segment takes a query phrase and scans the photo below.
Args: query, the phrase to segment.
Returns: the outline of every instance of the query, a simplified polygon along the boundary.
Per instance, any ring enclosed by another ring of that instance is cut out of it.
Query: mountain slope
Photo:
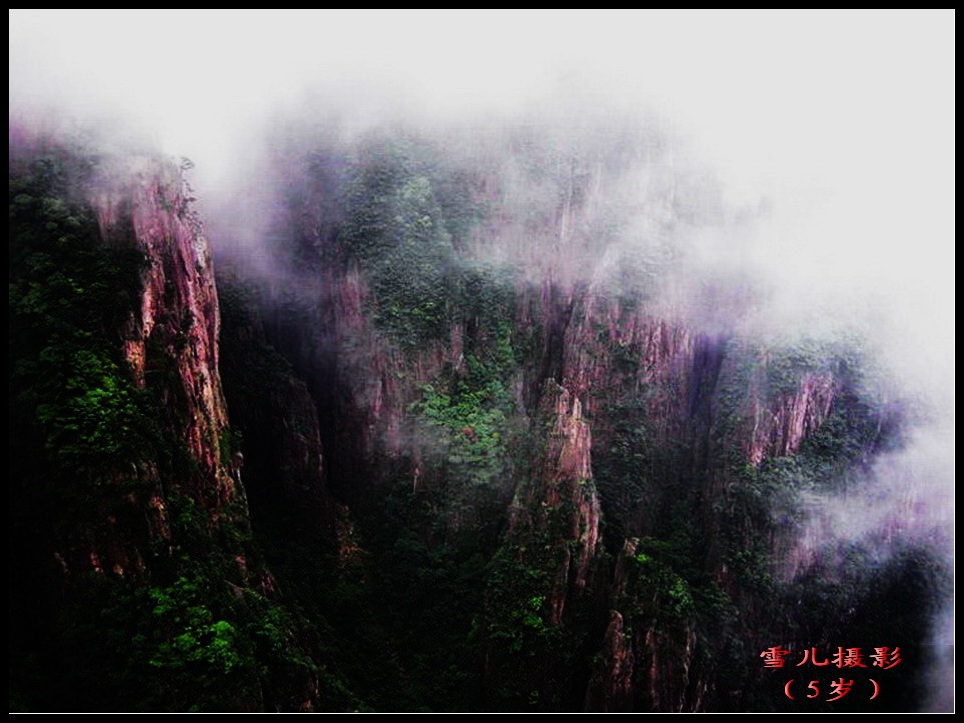
[[[245,202],[272,204],[263,233],[271,264],[252,265],[239,238],[217,237],[213,262],[181,167],[151,155],[118,157],[41,138],[12,144],[10,166],[11,708],[27,710],[800,711],[782,692],[789,675],[765,668],[760,653],[782,645],[797,658],[816,649],[900,647],[904,666],[874,673],[888,697],[809,702],[809,710],[911,710],[919,705],[929,613],[949,585],[947,568],[933,550],[911,538],[799,541],[804,527],[839,490],[867,490],[875,459],[901,445],[906,409],[888,394],[861,339],[762,334],[747,321],[761,300],[751,280],[693,262],[691,238],[734,223],[713,184],[678,167],[666,139],[629,124],[567,131],[528,124],[517,129],[424,137],[403,129],[343,141],[310,137],[282,143]]]

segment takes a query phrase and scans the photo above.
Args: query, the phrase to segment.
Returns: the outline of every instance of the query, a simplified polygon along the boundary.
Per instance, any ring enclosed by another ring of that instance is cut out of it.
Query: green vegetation
[[[38,159],[9,182],[10,279],[9,292],[10,329],[10,382],[18,424],[28,426],[44,439],[42,456],[61,474],[82,470],[90,483],[106,483],[123,468],[143,460],[151,450],[153,433],[149,400],[132,385],[119,353],[119,326],[137,293],[143,256],[131,250],[108,249],[98,242],[96,227],[87,207],[65,201],[69,160],[55,155]]]
[[[452,323],[496,315],[510,307],[512,291],[510,280],[503,271],[501,280],[494,266],[475,263],[457,256],[452,237],[465,238],[482,218],[478,204],[473,201],[469,180],[457,172],[447,172],[432,161],[432,153],[414,142],[379,140],[366,145],[352,163],[344,195],[344,223],[339,227],[338,240],[349,262],[358,264],[368,277],[372,294],[372,315],[377,324],[405,349],[418,349],[430,340],[446,340]]]
[[[567,623],[550,624],[550,598],[555,595],[567,595],[566,589],[557,590],[558,581],[554,579],[565,559],[567,550],[566,533],[557,523],[565,524],[565,509],[554,513],[550,511],[547,526],[527,528],[516,532],[516,541],[505,541],[489,565],[486,580],[484,604],[477,613],[473,625],[471,640],[488,664],[485,672],[484,707],[500,711],[531,711],[568,709],[575,705],[573,685],[585,672],[587,647],[591,629],[581,617],[587,612],[580,604],[575,611],[567,610]]]
[[[509,416],[512,411],[512,400],[506,387],[512,367],[512,349],[506,340],[486,362],[471,354],[465,358],[465,370],[461,373],[455,373],[443,391],[430,384],[423,388],[422,400],[412,405],[411,410],[419,421],[427,427],[429,450],[436,440],[439,446],[432,462],[449,468],[448,477],[454,480],[462,480],[462,484],[486,487],[504,487],[508,468]]]
[[[340,233],[340,240],[350,259],[363,265],[369,275],[373,295],[375,320],[403,346],[414,348],[428,340],[444,337],[451,311],[449,303],[455,281],[451,241],[440,207],[435,198],[432,183],[406,143],[380,142],[366,149],[357,161],[346,191],[346,219]]]

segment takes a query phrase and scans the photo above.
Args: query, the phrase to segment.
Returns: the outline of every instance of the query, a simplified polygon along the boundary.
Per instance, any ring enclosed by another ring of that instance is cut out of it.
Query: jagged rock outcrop
[[[109,160],[100,164],[88,190],[103,242],[114,248],[133,249],[143,254],[145,265],[141,275],[141,293],[123,328],[124,354],[131,367],[137,386],[144,388],[147,375],[164,369],[170,376],[163,398],[166,407],[176,411],[176,424],[200,473],[193,493],[199,500],[214,495],[222,504],[233,500],[239,492],[227,467],[235,462],[221,458],[222,435],[229,422],[219,374],[219,310],[210,250],[199,219],[191,204],[194,200],[176,164],[153,157],[145,156]]]
[[[558,396],[546,391],[549,401],[572,403],[573,410],[557,409],[548,447],[559,464],[549,466],[548,479],[558,469],[575,478],[574,463],[602,459],[604,502],[619,530],[634,536],[678,536],[672,526],[688,526],[698,518],[700,544],[689,553],[712,579],[749,609],[756,604],[744,593],[732,567],[730,556],[749,544],[760,523],[743,518],[743,498],[755,494],[745,474],[765,461],[795,454],[828,417],[839,384],[829,369],[769,369],[769,357],[734,334],[699,334],[671,317],[654,317],[643,307],[626,307],[591,288],[543,291],[541,308],[545,310],[542,373],[561,379],[564,387]],[[615,582],[609,593],[609,620],[597,649],[601,661],[588,679],[586,710],[702,710],[715,681],[698,662],[698,653],[717,646],[722,631],[700,629],[688,583],[671,562],[661,560],[662,549],[637,553],[637,542],[627,543],[615,566]],[[561,574],[553,578],[551,600],[558,605]],[[785,542],[768,531],[767,543],[773,552]],[[528,496],[522,511],[536,508],[531,488],[525,486]],[[580,440],[590,440],[585,455],[572,455]],[[540,539],[531,534],[517,538],[516,545]],[[513,530],[526,514],[513,511]],[[570,564],[568,553],[549,565]],[[564,616],[551,614],[552,623],[565,622]],[[560,495],[549,492],[550,509]],[[613,450],[625,450],[628,456],[614,456]]]
[[[508,538],[519,540],[523,548],[529,538],[544,540],[557,560],[555,569],[548,571],[553,582],[547,599],[548,625],[558,625],[563,622],[567,603],[584,592],[600,554],[600,503],[592,481],[591,458],[591,435],[588,423],[583,419],[580,401],[566,389],[549,382],[543,396],[543,414],[538,418],[546,420],[545,450],[533,468],[532,478],[521,486],[512,507]]]
[[[209,251],[178,166],[152,157],[45,158],[11,187],[11,337],[13,535],[28,550],[10,564],[27,593],[14,597],[11,618],[48,631],[39,646],[22,634],[12,645],[13,699],[79,701],[78,707],[174,710],[443,710],[683,712],[736,709],[747,700],[756,636],[783,634],[800,594],[776,600],[772,569],[798,524],[795,489],[817,486],[850,464],[869,465],[882,425],[860,396],[855,374],[818,343],[773,345],[751,337],[740,320],[747,296],[701,268],[691,284],[684,252],[669,247],[725,217],[710,184],[687,182],[661,140],[629,130],[584,141],[532,128],[439,148],[409,135],[334,141],[251,182],[278,185],[268,237],[280,256],[257,266],[271,278],[247,279],[241,253],[215,287]],[[837,600],[816,596],[831,613]]]
[[[11,153],[12,241],[14,260],[11,271],[12,333],[19,401],[11,409],[17,428],[10,439],[25,461],[13,472],[17,515],[11,533],[28,551],[11,565],[21,583],[11,605],[24,624],[10,644],[16,696],[27,710],[214,710],[311,709],[321,693],[302,627],[280,603],[278,587],[253,536],[241,475],[242,459],[237,436],[231,431],[219,369],[219,307],[209,249],[178,165],[154,156],[118,158],[40,141]]]
[[[827,417],[834,398],[835,382],[829,373],[805,373],[797,383],[796,389],[769,403],[765,399],[761,400],[758,392],[752,395],[750,418],[752,422],[752,430],[746,437],[744,448],[751,464],[758,465],[766,458],[773,458],[795,454],[808,435],[816,431]]]
[[[588,712],[632,712],[633,708],[635,688],[633,682],[635,671],[635,658],[630,638],[626,634],[623,615],[612,609],[600,653],[602,662],[589,680],[584,710]]]
[[[531,433],[542,449],[534,457],[526,477],[520,480],[509,514],[509,525],[490,577],[484,613],[487,654],[485,679],[493,705],[510,709],[523,705],[535,710],[550,710],[577,705],[580,672],[566,667],[562,661],[581,652],[600,601],[598,585],[603,571],[600,533],[601,511],[598,495],[593,482],[591,456],[592,437],[578,398],[550,379],[541,394],[541,410],[534,420]]]

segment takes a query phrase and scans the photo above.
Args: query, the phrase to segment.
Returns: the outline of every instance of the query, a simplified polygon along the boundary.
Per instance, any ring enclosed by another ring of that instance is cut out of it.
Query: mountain
[[[230,221],[216,220],[210,246],[185,175],[190,166],[151,154],[118,154],[27,133],[10,135],[11,710],[202,711],[911,711],[924,705],[931,615],[949,594],[950,572],[936,545],[885,526],[862,537],[808,534],[845,492],[872,495],[875,464],[904,445],[915,410],[894,392],[861,336],[765,332],[746,321],[766,299],[752,278],[695,263],[688,239],[748,222],[729,211],[713,181],[683,168],[665,137],[628,123],[608,127],[449,131],[428,137],[409,129],[278,138]],[[270,210],[255,227],[240,222],[262,203]],[[828,701],[850,679],[853,693]],[[821,695],[805,699],[811,679]]]

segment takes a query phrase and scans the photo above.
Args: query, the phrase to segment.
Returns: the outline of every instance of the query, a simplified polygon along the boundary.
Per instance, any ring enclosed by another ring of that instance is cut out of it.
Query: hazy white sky
[[[440,119],[508,109],[542,96],[578,88],[610,103],[655,111],[691,142],[694,152],[714,168],[734,199],[751,202],[763,194],[773,202],[773,219],[759,229],[752,254],[801,302],[812,293],[860,291],[860,298],[881,304],[882,325],[891,326],[912,367],[923,357],[931,371],[952,381],[954,360],[955,11],[472,11],[10,10],[10,106],[56,98],[83,114],[111,114],[120,108],[150,130],[167,151],[218,169],[232,157],[232,141],[266,113],[283,106],[297,107],[305,90],[319,89],[374,112],[391,98]]]

